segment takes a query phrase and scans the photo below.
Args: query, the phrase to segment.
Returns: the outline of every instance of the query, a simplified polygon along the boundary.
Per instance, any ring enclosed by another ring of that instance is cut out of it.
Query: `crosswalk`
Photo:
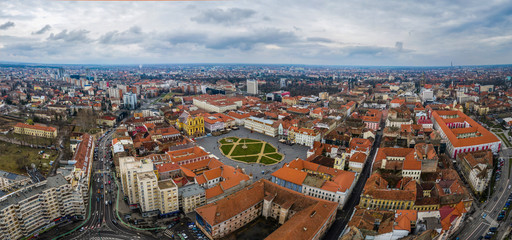
[[[167,238],[173,239],[173,231],[172,231],[168,229],[164,231],[164,236],[169,237]]]

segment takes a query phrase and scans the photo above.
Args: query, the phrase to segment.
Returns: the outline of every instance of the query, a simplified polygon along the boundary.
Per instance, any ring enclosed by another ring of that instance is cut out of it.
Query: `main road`
[[[92,239],[96,238],[121,239],[156,239],[149,234],[143,231],[139,231],[125,226],[117,218],[117,211],[115,211],[118,190],[117,188],[116,179],[113,174],[115,169],[112,169],[112,154],[109,146],[112,140],[113,131],[104,135],[98,142],[92,166],[91,177],[91,189],[90,193],[91,215],[85,223],[82,230],[65,237],[69,239]]]
[[[482,207],[478,207],[477,204],[473,204],[475,209],[474,213],[470,215],[466,218],[465,223],[460,230],[454,237],[457,237],[462,240],[464,239],[469,240],[476,239],[480,236],[484,236],[488,231],[490,227],[498,227],[498,236],[502,235],[508,226],[508,222],[505,218],[502,222],[497,222],[497,217],[507,201],[509,195],[512,191],[509,187],[512,183],[509,177],[509,165],[509,158],[512,154],[512,149],[505,149],[500,152],[500,157],[504,158],[504,164],[502,168],[502,174],[500,180],[495,183],[494,193],[486,202],[482,204]],[[483,217],[485,213],[485,218]]]

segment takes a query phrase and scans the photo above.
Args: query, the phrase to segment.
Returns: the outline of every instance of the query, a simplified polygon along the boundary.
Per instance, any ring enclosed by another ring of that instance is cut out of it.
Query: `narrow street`
[[[342,210],[338,210],[335,221],[329,230],[325,235],[324,240],[337,240],[342,233],[351,217],[354,211],[354,207],[355,207],[359,204],[360,196],[365,185],[366,181],[370,175],[371,168],[377,151],[380,145],[382,137],[382,131],[378,131],[377,135],[371,151],[369,155],[366,160],[364,167],[354,188],[353,191]]]

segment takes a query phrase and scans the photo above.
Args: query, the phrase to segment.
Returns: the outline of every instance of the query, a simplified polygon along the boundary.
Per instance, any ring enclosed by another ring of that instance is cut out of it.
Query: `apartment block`
[[[71,185],[61,174],[49,177],[44,181],[30,185],[0,198],[0,239],[17,239],[31,236],[45,229],[53,226],[63,217],[70,217],[74,216],[81,217],[85,216],[85,207],[81,192],[75,190]]]
[[[179,188],[180,208],[184,213],[194,212],[193,211],[197,208],[206,205],[206,198],[205,189],[196,184],[190,184]]]

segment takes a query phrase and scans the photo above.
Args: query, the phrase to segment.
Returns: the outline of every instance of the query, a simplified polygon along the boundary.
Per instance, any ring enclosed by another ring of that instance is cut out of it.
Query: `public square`
[[[266,176],[267,174],[274,171],[279,168],[284,164],[289,162],[297,158],[306,159],[308,147],[296,144],[292,146],[279,142],[277,138],[272,137],[256,132],[251,133],[251,131],[243,127],[238,130],[230,131],[231,132],[218,136],[209,136],[196,139],[197,144],[202,147],[207,151],[216,156],[224,163],[231,166],[243,168],[247,174],[252,174],[255,180],[261,179],[264,170]],[[251,138],[265,141],[277,147],[279,153],[284,154],[284,160],[277,164],[273,165],[266,165],[255,163],[244,163],[231,160],[223,155],[220,150],[218,141],[223,138],[229,137],[232,136],[242,138]]]

